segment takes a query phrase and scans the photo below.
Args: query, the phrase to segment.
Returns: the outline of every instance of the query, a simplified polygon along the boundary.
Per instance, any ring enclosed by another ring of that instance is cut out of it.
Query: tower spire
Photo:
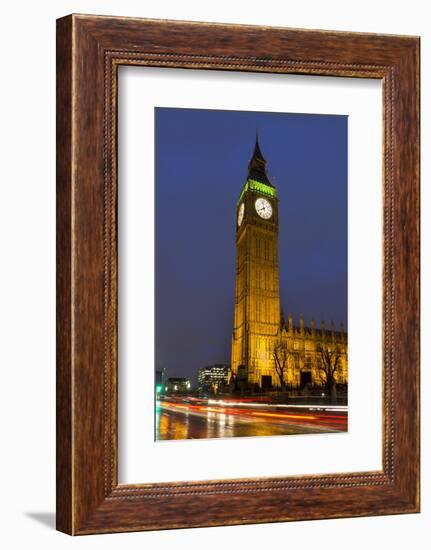
[[[258,128],[256,128],[256,138],[255,145],[252,157],[249,162],[248,169],[248,178],[255,180],[273,187],[267,175],[266,166],[266,161],[261,151],[259,141],[259,135]]]

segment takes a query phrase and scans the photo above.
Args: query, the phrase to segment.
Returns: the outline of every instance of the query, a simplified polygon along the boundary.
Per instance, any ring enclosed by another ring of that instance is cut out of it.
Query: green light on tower
[[[238,202],[239,205],[245,193],[248,189],[256,191],[260,193],[274,198],[277,197],[277,192],[275,188],[271,186],[253,179],[249,178],[246,182],[241,192]]]

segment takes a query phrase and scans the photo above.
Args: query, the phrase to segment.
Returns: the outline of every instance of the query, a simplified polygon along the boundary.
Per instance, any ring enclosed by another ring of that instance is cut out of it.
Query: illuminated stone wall
[[[324,381],[318,367],[319,363],[322,359],[319,347],[332,350],[337,348],[341,356],[336,378],[338,383],[347,384],[347,337],[342,326],[337,332],[333,324],[330,330],[326,330],[323,324],[317,330],[312,319],[309,327],[305,327],[302,317],[298,326],[294,326],[291,315],[286,323],[280,316],[279,268],[278,259],[278,199],[276,189],[270,182],[266,173],[266,164],[257,141],[254,154],[249,164],[249,172],[253,174],[253,178],[248,177],[242,189],[237,205],[237,212],[244,211],[242,219],[238,218],[236,241],[237,251],[235,304],[231,362],[232,372],[236,377],[239,367],[245,367],[248,383],[262,385],[262,377],[270,376],[272,386],[280,386],[280,380],[275,368],[274,351],[275,346],[284,345],[287,351],[287,367],[284,374],[283,383],[293,388],[301,386],[301,373],[310,373],[302,377],[302,381],[307,380],[314,386],[321,386]],[[258,198],[264,198],[271,204],[272,214],[268,219],[262,219],[258,214],[255,205]]]

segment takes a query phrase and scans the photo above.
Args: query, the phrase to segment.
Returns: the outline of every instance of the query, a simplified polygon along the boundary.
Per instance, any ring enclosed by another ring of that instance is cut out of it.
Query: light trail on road
[[[219,400],[212,399],[208,400],[193,398],[184,399],[172,398],[165,398],[157,403],[156,418],[156,440],[214,438],[237,437],[247,437],[263,435],[293,435],[311,433],[322,433],[347,432],[347,407],[335,406],[274,404],[249,401]]]

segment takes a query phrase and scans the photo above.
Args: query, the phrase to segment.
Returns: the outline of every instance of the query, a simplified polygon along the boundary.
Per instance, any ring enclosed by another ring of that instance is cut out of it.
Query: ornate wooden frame
[[[73,15],[57,20],[57,529],[70,534],[78,534],[220,525],[419,512],[419,38],[414,37],[123,18]],[[383,80],[384,126],[384,192],[383,339],[383,470],[343,474],[132,485],[117,484],[117,361],[116,148],[116,112],[117,66],[125,64],[271,73],[286,73],[375,78]]]

